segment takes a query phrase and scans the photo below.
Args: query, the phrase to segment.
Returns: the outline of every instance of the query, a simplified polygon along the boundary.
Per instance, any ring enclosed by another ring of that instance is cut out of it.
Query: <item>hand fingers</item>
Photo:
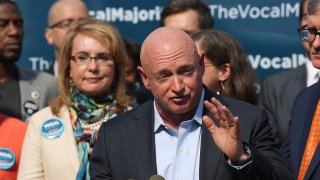
[[[216,127],[212,120],[212,119],[205,115],[204,117],[203,115],[203,122],[208,129],[212,131],[214,131]]]
[[[213,98],[212,97],[211,102],[207,101],[205,101],[205,105],[206,107],[215,118],[217,120],[218,120],[221,127],[232,127],[234,126],[234,122],[233,120],[234,116],[232,114],[228,109],[227,107],[220,103],[217,99]]]

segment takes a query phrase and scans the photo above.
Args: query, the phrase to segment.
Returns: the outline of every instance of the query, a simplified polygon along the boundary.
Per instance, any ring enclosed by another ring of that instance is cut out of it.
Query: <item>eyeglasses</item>
[[[310,29],[306,28],[306,26],[304,26],[298,29],[298,30],[300,37],[301,40],[305,42],[313,42],[318,34],[319,36],[320,34],[320,32],[319,32],[315,29],[314,28]]]
[[[74,20],[72,19],[66,19],[59,21],[56,23],[48,27],[51,29],[56,28],[65,29],[69,28],[71,24]]]
[[[75,19],[69,18],[68,19],[64,19],[60,21],[57,21],[59,22],[52,24],[54,25],[49,26],[50,29],[57,28],[64,29],[68,29],[73,22],[84,19],[86,18]]]
[[[105,53],[97,54],[97,56],[93,57],[92,57],[87,54],[83,53],[79,53],[71,57],[71,60],[75,62],[78,66],[85,66],[89,64],[89,63],[92,59],[100,66],[107,66],[113,63],[113,59],[111,55]]]

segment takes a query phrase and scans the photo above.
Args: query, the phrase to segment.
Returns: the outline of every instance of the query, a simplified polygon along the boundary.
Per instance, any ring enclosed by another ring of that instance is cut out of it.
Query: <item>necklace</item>
[[[102,123],[107,121],[109,118],[110,117],[106,114],[104,117],[99,120],[94,122],[95,123],[86,123],[83,119],[79,118],[81,126],[83,129],[96,130],[98,130],[102,124]]]

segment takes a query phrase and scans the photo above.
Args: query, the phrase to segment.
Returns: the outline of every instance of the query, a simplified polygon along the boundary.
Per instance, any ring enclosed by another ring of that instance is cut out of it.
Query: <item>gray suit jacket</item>
[[[288,124],[291,117],[291,110],[293,106],[296,97],[300,91],[306,87],[307,78],[306,65],[302,65],[295,69],[289,70],[266,78],[262,86],[261,97],[261,104],[267,113],[268,114],[270,123],[274,129],[274,132],[277,138],[278,145],[282,144],[282,143],[288,131]]]
[[[154,115],[153,100],[149,100],[137,108],[116,117],[103,124],[100,129],[98,135],[98,139],[94,147],[90,162],[90,175],[92,179],[112,179],[116,180],[131,179],[149,179],[150,175],[157,175],[154,127]],[[271,132],[271,128],[267,121],[267,117],[265,113],[258,108],[246,103],[230,98],[213,94],[206,89],[205,99],[208,100],[213,96],[218,99],[231,110],[232,113],[240,118],[240,127],[243,140],[249,144],[252,148],[252,164],[240,170],[236,170],[226,163],[226,158],[214,142],[210,133],[206,127],[202,125],[200,160],[199,179],[204,180],[211,180],[215,179],[219,180],[258,179],[284,179],[288,180],[293,178],[286,163],[277,148]],[[208,111],[204,106],[203,111],[203,115],[208,114]]]
[[[18,72],[20,92],[22,120],[27,121],[33,113],[47,106],[48,106],[50,100],[51,100],[59,95],[57,88],[56,79],[51,75],[47,73],[43,72],[36,72],[31,70],[18,67]]]

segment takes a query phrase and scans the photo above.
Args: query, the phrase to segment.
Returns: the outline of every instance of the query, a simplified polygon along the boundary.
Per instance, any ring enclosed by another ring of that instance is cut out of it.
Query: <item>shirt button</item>
[[[179,148],[179,152],[182,153],[183,152],[183,148]]]

